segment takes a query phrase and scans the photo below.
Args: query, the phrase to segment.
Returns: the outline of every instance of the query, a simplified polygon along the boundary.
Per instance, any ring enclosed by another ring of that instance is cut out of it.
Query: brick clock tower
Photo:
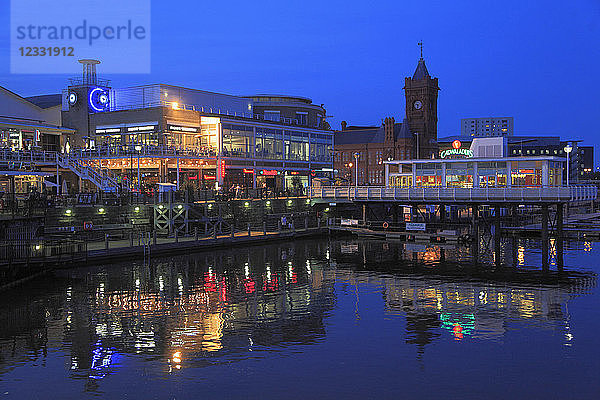
[[[432,78],[429,74],[424,61],[422,53],[422,44],[418,43],[421,47],[421,58],[419,59],[417,67],[412,77],[405,77],[405,83],[406,115],[410,127],[411,133],[415,134],[413,151],[418,159],[430,158],[437,157],[438,152],[437,135],[437,112],[438,78]]]

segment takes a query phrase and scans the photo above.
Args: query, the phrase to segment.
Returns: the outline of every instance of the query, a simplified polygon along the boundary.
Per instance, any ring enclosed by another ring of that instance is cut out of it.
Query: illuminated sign
[[[221,161],[219,171],[220,169],[220,175],[221,179],[223,179],[225,175],[226,171],[225,162],[223,161]]]
[[[168,130],[182,132],[187,132],[194,133],[198,132],[198,128],[194,127],[189,127],[174,125],[168,125]]]
[[[441,158],[445,158],[449,156],[463,156],[469,158],[473,157],[473,153],[472,150],[468,149],[460,148],[457,149],[455,148],[447,150],[444,150],[440,152],[440,156]]]
[[[122,129],[118,128],[108,128],[106,129],[96,129],[96,134],[111,133],[120,133]]]
[[[109,96],[108,92],[104,88],[97,87],[90,90],[89,95],[89,106],[93,112],[103,112],[108,111],[109,105]]]
[[[248,169],[244,168],[243,171],[246,174],[253,174],[254,172],[254,170],[250,169]]]
[[[144,126],[128,127],[127,130],[128,132],[147,131],[156,129],[154,125],[146,125],[148,126]]]
[[[267,176],[275,176],[279,175],[279,172],[276,170],[264,170],[264,169],[260,171],[260,175]]]
[[[440,156],[441,158],[445,158],[449,156],[463,156],[469,158],[469,157],[473,157],[473,152],[469,149],[461,148],[462,144],[459,140],[454,140],[452,143],[452,149],[444,150],[440,152]]]

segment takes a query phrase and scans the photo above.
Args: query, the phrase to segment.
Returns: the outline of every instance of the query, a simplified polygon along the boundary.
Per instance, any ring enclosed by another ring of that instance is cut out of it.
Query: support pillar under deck
[[[564,248],[563,243],[563,207],[564,207],[562,203],[558,203],[556,206],[556,242],[556,260],[557,268],[562,272],[564,264],[563,255]]]
[[[478,209],[477,205],[473,204],[471,207],[472,229],[472,254],[474,263],[478,263],[479,259],[479,247],[480,241],[479,232]]]
[[[496,266],[501,264],[500,244],[501,242],[500,215],[500,207],[495,205],[494,210],[494,257]]]
[[[542,267],[545,271],[548,269],[549,255],[549,242],[548,238],[549,220],[549,209],[547,203],[541,206],[542,213],[541,226],[541,238],[542,260]]]

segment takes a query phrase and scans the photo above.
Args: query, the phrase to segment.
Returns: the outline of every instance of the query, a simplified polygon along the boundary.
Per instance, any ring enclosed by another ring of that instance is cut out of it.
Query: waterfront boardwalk
[[[156,237],[156,244],[153,238],[143,240],[139,238],[135,239],[132,247],[132,239],[112,240],[108,242],[100,241],[87,243],[87,261],[91,262],[109,259],[119,259],[147,257],[190,250],[205,250],[218,247],[228,247],[236,245],[241,245],[262,243],[266,241],[290,239],[326,233],[326,229],[318,227],[279,231],[239,231],[232,234],[221,234],[209,237],[184,236],[178,237]]]

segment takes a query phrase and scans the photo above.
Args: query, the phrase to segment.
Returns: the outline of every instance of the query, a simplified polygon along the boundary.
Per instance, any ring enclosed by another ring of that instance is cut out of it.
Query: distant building
[[[334,163],[334,168],[337,172],[337,176],[350,184],[356,184],[357,172],[358,168],[358,185],[383,185],[385,174],[383,160],[394,159],[400,160],[414,158],[413,137],[406,119],[401,123],[395,123],[394,118],[388,118],[384,120],[382,125],[378,127],[358,127],[343,125],[343,130],[336,133],[334,137],[335,152]]]
[[[580,168],[580,176],[585,178],[594,172],[594,146],[579,146],[578,148]]]
[[[485,118],[471,118],[461,119],[461,136],[482,137],[513,136],[514,131],[514,122],[513,117],[489,117]]]

